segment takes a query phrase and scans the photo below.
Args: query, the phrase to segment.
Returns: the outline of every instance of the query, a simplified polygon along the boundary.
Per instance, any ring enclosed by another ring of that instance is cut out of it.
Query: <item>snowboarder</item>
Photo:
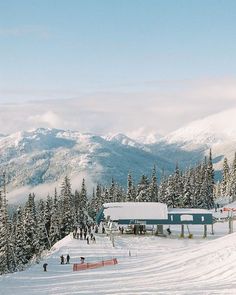
[[[61,260],[61,264],[64,264],[64,256],[62,255],[60,256]]]
[[[67,254],[66,259],[66,264],[69,264],[70,262],[70,258],[69,254]]]
[[[49,264],[45,263],[44,262],[43,267],[44,271],[47,272],[47,265]]]

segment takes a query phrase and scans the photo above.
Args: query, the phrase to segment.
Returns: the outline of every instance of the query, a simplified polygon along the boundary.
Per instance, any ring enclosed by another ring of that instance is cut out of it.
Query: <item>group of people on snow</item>
[[[93,230],[94,232],[94,227],[96,226],[92,223],[93,224],[86,223],[88,224],[81,224],[79,227],[75,226],[73,232],[73,238],[82,240],[82,239],[86,240],[88,234],[89,236]]]
[[[66,260],[66,265],[67,264],[71,263],[70,262],[70,256],[71,255],[67,254],[66,259],[64,259],[66,258],[62,255],[60,256],[61,262],[61,264],[65,264],[65,261]]]
[[[75,226],[73,232],[73,238],[83,240],[83,239],[87,241],[87,244],[91,243],[89,242],[92,241],[94,243],[96,243],[96,239],[94,235],[97,231],[97,226],[96,226],[93,224],[87,224],[85,225],[83,224],[78,227]]]

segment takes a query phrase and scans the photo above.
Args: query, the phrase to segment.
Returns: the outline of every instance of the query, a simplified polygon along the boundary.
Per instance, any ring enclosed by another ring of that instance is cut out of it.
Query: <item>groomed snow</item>
[[[86,295],[105,294],[109,295],[160,294],[194,295],[221,294],[236,294],[236,234],[227,235],[218,239],[206,240],[197,235],[192,239],[178,239],[173,228],[173,236],[165,238],[150,236],[119,235],[115,237],[115,248],[113,248],[110,239],[104,235],[96,235],[97,243],[88,245],[85,241],[75,240],[68,236],[54,246],[54,249],[42,263],[33,266],[25,271],[13,274],[5,275],[0,278],[0,295],[37,295],[41,294],[48,295],[68,295],[75,294]],[[79,262],[79,256],[84,256],[87,262],[97,261],[114,257],[118,258],[118,265],[110,266],[91,270],[72,272],[72,262]],[[71,265],[60,265],[60,255],[68,253],[71,257]],[[48,272],[43,272],[42,267],[43,262],[48,262]],[[227,230],[227,223],[218,225],[223,231]],[[194,230],[195,226],[189,229]]]

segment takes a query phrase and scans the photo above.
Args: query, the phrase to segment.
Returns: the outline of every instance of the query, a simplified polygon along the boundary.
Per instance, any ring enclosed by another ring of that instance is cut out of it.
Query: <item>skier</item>
[[[87,239],[87,244],[89,244],[89,236],[87,236],[86,241]]]
[[[105,227],[103,225],[102,229],[102,233],[105,234]]]
[[[44,272],[47,272],[47,265],[49,264],[45,263],[43,265]]]
[[[64,264],[64,256],[62,255],[60,256],[61,260],[61,264]]]
[[[67,254],[66,259],[66,264],[69,264],[70,262],[70,258],[69,254]]]

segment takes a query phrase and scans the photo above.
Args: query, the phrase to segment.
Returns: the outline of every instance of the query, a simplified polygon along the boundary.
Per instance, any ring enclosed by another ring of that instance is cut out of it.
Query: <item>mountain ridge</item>
[[[26,186],[33,187],[43,184],[59,183],[66,174],[73,179],[85,177],[91,185],[98,182],[106,184],[110,183],[112,177],[119,183],[126,185],[128,171],[132,173],[133,178],[137,182],[142,174],[150,173],[155,163],[159,179],[164,169],[167,174],[172,172],[177,162],[181,169],[185,169],[201,161],[209,154],[209,150],[212,149],[214,166],[215,170],[222,170],[222,159],[226,156],[232,161],[236,148],[236,127],[233,123],[236,117],[236,109],[232,109],[193,122],[159,139],[155,143],[147,144],[141,143],[121,133],[111,134],[101,136],[90,133],[82,133],[77,131],[46,128],[42,128],[26,131],[22,131],[0,137],[0,169],[8,173],[9,191]]]

